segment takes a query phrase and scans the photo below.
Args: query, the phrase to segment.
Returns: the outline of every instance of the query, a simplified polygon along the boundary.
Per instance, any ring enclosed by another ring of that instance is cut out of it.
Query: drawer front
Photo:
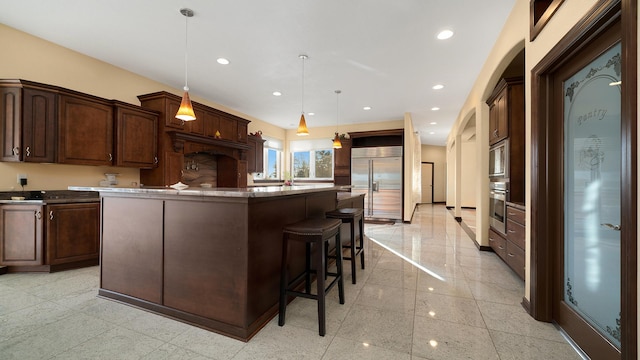
[[[506,241],[503,237],[499,235],[494,231],[490,229],[489,232],[489,243],[491,247],[497,255],[498,254],[501,258],[505,259],[506,255]]]
[[[507,219],[513,221],[522,225],[526,225],[525,220],[525,212],[521,210],[517,209],[513,207],[507,206]]]
[[[521,248],[521,249],[525,249],[525,227],[522,225],[509,219],[508,219],[506,224],[507,234],[507,239],[515,244]]]
[[[506,262],[518,275],[522,279],[524,279],[525,273],[525,253],[522,249],[511,242],[506,240]]]

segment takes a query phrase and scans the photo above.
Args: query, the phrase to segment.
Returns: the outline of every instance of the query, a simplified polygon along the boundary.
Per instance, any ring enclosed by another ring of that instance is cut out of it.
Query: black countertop
[[[99,202],[100,200],[98,192],[92,191],[81,191],[59,190],[31,190],[29,191],[18,191],[0,192],[0,204],[37,204],[60,203],[85,202]],[[22,200],[14,200],[11,198],[25,198]]]

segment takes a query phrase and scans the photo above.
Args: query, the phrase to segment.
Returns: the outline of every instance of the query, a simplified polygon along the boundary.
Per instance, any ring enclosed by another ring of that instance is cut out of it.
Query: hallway
[[[366,224],[366,270],[358,269],[358,283],[352,286],[349,273],[345,277],[346,303],[338,304],[337,288],[331,291],[327,307],[327,336],[318,337],[316,302],[298,297],[288,306],[286,324],[280,328],[275,318],[252,339],[245,343],[105,299],[96,298],[100,270],[95,267],[49,274],[9,274],[0,276],[0,358],[7,359],[324,359],[581,359],[552,324],[538,322],[529,316],[520,305],[524,292],[524,284],[494,253],[480,252],[444,205],[421,205],[417,210],[412,224],[379,225]]]

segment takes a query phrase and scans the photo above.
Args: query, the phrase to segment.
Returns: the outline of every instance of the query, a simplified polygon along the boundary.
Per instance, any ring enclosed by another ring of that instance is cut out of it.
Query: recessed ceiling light
[[[438,85],[434,85],[432,88],[432,89],[437,90],[443,89],[444,87],[444,85],[440,84],[436,84]]]
[[[309,114],[307,115],[313,116],[316,114],[314,112],[310,112],[306,114]]]
[[[435,122],[430,122],[430,125],[435,125],[438,123],[434,121]]]
[[[281,96],[282,94],[282,93],[278,91],[274,91],[272,94],[275,96]]]
[[[433,111],[437,111],[441,109],[438,107],[432,107],[431,110]]]
[[[217,61],[219,64],[226,65],[227,65],[231,62],[228,59],[224,58],[218,58]]]
[[[363,106],[363,110],[369,110],[373,109],[369,106],[365,106],[364,108]]]
[[[433,132],[430,132],[428,133],[432,135],[436,133],[432,131]]]
[[[448,29],[442,31],[437,34],[437,38],[441,40],[443,40],[448,39],[452,37],[454,33],[450,30]]]

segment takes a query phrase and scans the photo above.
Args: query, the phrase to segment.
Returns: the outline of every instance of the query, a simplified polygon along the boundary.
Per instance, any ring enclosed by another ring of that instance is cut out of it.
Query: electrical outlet
[[[27,184],[27,174],[18,174],[17,177],[17,181],[20,186],[26,186]]]

